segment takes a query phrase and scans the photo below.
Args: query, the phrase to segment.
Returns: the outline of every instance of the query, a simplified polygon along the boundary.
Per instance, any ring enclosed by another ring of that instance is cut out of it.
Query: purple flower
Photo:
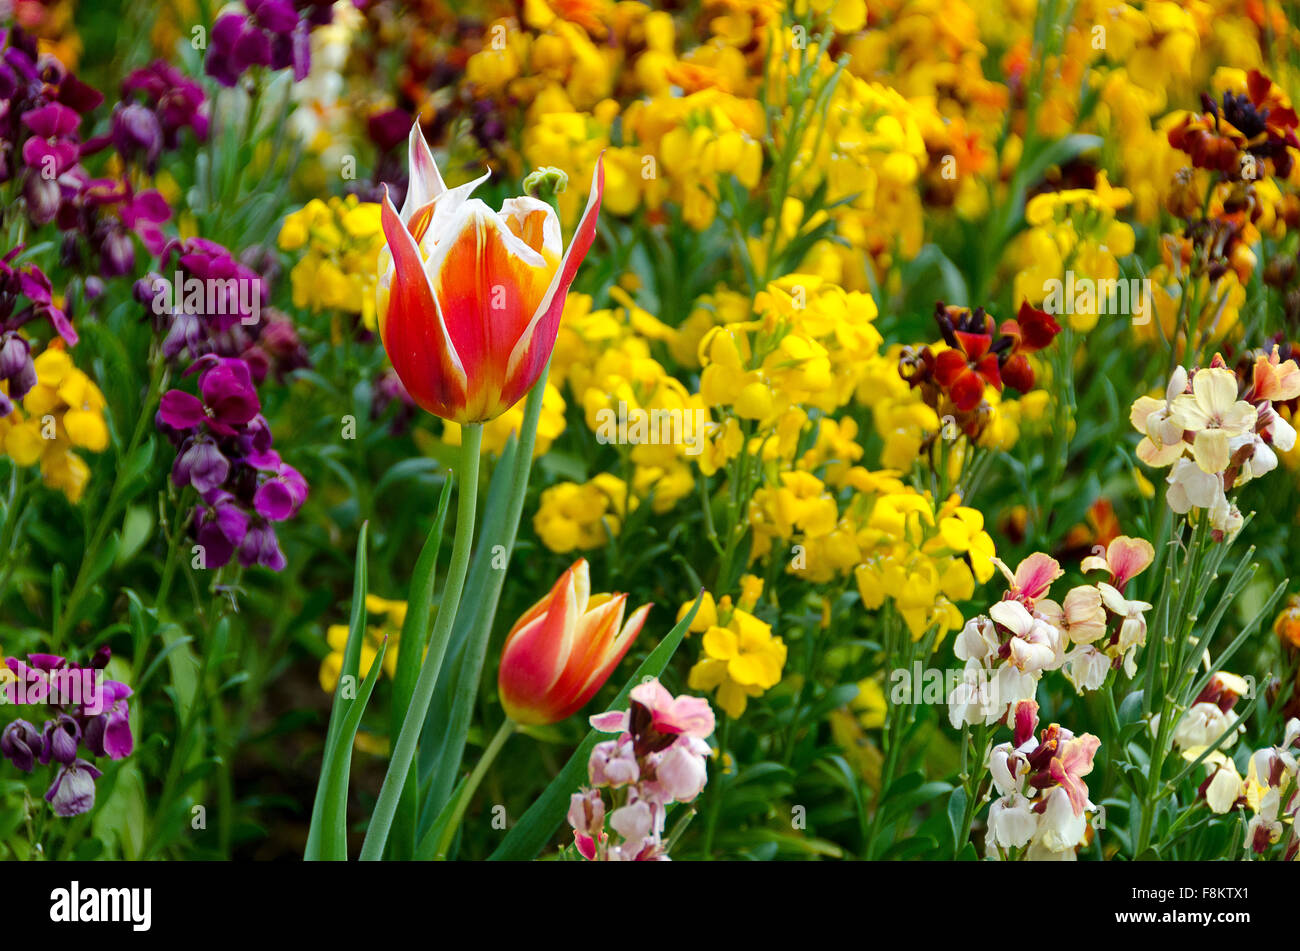
[[[205,71],[223,85],[234,87],[245,71],[254,66],[268,67],[275,70],[292,68],[295,80],[305,79],[310,67],[309,29],[320,24],[320,18],[300,19],[298,12],[289,0],[246,0],[247,15],[235,10],[222,15],[213,26]]]
[[[134,743],[129,720],[129,705],[127,700],[132,694],[131,688],[117,681],[107,680],[101,684],[99,702],[103,709],[99,715],[89,719],[85,727],[84,740],[86,747],[97,756],[106,756],[116,761],[132,754]]]
[[[119,154],[126,160],[140,159],[146,171],[151,174],[156,170],[158,158],[163,150],[163,130],[155,113],[146,106],[136,103],[120,104],[113,110],[112,125],[112,139]]]
[[[22,771],[32,773],[38,759],[44,755],[44,741],[42,735],[30,722],[22,719],[16,719],[8,725],[0,735],[0,753]]]
[[[237,428],[253,419],[260,412],[260,405],[247,364],[235,358],[221,358],[209,355],[196,362],[190,372],[204,364],[199,380],[200,398],[181,390],[170,390],[161,397],[158,417],[164,424],[180,432],[192,431],[205,424],[212,432],[225,436],[234,435]]]
[[[66,714],[59,714],[56,718],[45,723],[43,733],[44,748],[39,761],[44,765],[54,761],[65,765],[73,762],[76,757],[77,749],[82,733],[81,729],[76,720]]]
[[[209,128],[209,120],[202,86],[165,61],[158,60],[148,66],[132,72],[123,83],[122,96],[125,101],[135,93],[142,94],[144,101],[154,112],[160,127],[164,144],[167,149],[176,149],[179,143],[179,131],[187,127],[192,129],[198,142],[206,141]]]
[[[151,189],[136,193],[128,187],[126,199],[120,206],[118,210],[123,225],[136,233],[150,253],[156,256],[161,254],[166,246],[165,237],[158,226],[170,220],[172,211],[160,192]]]
[[[257,564],[275,571],[280,571],[285,567],[286,561],[280,548],[273,528],[268,522],[259,522],[249,529],[238,551],[240,563],[247,567]]]
[[[258,514],[272,521],[283,521],[293,517],[306,499],[308,488],[306,482],[298,471],[287,464],[280,464],[278,475],[260,484],[254,496],[254,507]]]
[[[84,759],[76,759],[72,764],[61,767],[45,796],[46,800],[51,803],[54,813],[62,817],[71,817],[88,811],[94,806],[95,792],[94,780],[102,775],[101,771]]]
[[[36,175],[29,175],[23,188],[23,194],[28,216],[32,223],[38,227],[44,226],[55,219],[61,206],[62,193],[57,181]]]
[[[218,491],[197,509],[197,541],[203,548],[205,568],[219,568],[228,563],[244,540],[249,528],[249,516],[239,506],[232,494]]]
[[[52,286],[47,276],[37,266],[30,264],[14,267],[11,262],[24,248],[19,245],[0,258],[0,331],[13,331],[35,319],[45,319],[70,346],[77,343],[78,337],[64,312],[53,303]],[[27,306],[18,308],[19,298],[27,298]]]
[[[287,0],[246,0],[245,5],[258,25],[274,33],[283,34],[291,32],[298,25],[298,14],[292,3]]]
[[[6,390],[0,390],[0,417],[7,416],[14,411],[13,400],[23,398],[37,382],[34,365],[30,352],[30,347],[26,340],[14,330],[0,335],[0,379],[8,384]]]
[[[220,488],[230,473],[230,462],[221,452],[214,440],[201,436],[187,439],[173,464],[171,481],[178,486],[192,485],[202,496]]]
[[[128,232],[121,228],[112,224],[106,224],[99,238],[100,270],[105,279],[129,274],[133,270],[135,262],[135,247]]]

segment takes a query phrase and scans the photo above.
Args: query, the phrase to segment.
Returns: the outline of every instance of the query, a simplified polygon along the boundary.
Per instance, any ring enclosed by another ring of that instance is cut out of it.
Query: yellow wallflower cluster
[[[651,341],[671,342],[678,334],[635,304],[621,288],[614,287],[610,293],[622,307],[592,311],[590,297],[570,294],[555,349],[550,380],[557,386],[566,385],[582,407],[586,424],[599,437],[608,433],[610,422],[627,413],[656,413],[676,421],[672,440],[642,441],[628,448],[628,460],[633,467],[632,488],[637,499],[650,498],[654,512],[666,512],[694,488],[694,478],[687,460],[692,458],[689,438],[705,435],[694,428],[705,408],[702,401],[651,356]]]
[[[750,503],[749,518],[754,537],[753,558],[779,557],[787,561],[787,572],[820,584],[853,574],[865,607],[875,611],[889,598],[917,639],[936,624],[942,634],[963,623],[956,603],[971,599],[976,586],[992,577],[994,546],[978,510],[961,505],[955,496],[937,509],[929,497],[902,482],[894,471],[870,472],[856,465],[845,472],[843,492],[832,492],[823,481],[807,471],[781,472],[777,483],[757,489]]]
[[[836,84],[823,120],[806,123],[794,160],[792,185],[795,197],[806,198],[824,181],[837,234],[849,244],[829,246],[839,259],[840,272],[832,276],[850,290],[866,290],[870,285],[860,255],[864,248],[876,266],[877,278],[886,274],[895,260],[906,260],[918,254],[924,239],[923,211],[918,181],[929,162],[924,129],[935,114],[931,103],[911,101],[894,88],[843,74]],[[820,49],[819,73],[825,73],[834,68],[829,57]],[[798,65],[798,58],[791,56],[788,66],[792,69]]]
[[[368,625],[362,642],[358,670],[360,678],[367,676],[386,637],[388,642],[383,661],[383,670],[390,678],[395,676],[401,632],[407,609],[406,602],[385,599],[369,593],[366,597],[367,619],[376,622]],[[330,651],[322,661],[319,672],[319,681],[324,692],[334,692],[342,670],[345,650],[349,634],[349,626],[342,624],[328,626],[326,637]]]
[[[80,500],[90,476],[89,467],[74,449],[102,452],[109,444],[109,434],[104,417],[105,399],[90,377],[75,366],[69,354],[60,348],[50,347],[33,360],[38,382],[22,400],[22,406],[0,421],[0,445],[16,465],[24,467],[39,465],[44,484],[62,491],[73,504]]]
[[[553,552],[562,553],[603,547],[609,538],[618,535],[627,512],[628,496],[626,483],[612,474],[600,473],[586,483],[562,482],[543,490],[533,522],[534,529],[543,543]],[[637,503],[634,497],[631,502],[634,509]]]
[[[468,59],[465,76],[478,95],[527,104],[523,157],[530,164],[554,164],[573,170],[571,177],[587,181],[600,150],[606,149],[604,206],[615,215],[628,215],[643,206],[653,212],[671,197],[691,227],[706,228],[716,213],[719,177],[734,175],[747,187],[755,187],[761,170],[763,123],[761,106],[751,94],[755,85],[741,48],[750,45],[759,23],[772,17],[772,9],[757,19],[746,15],[746,3],[732,4],[737,19],[719,17],[712,22],[715,38],[679,58],[675,51],[676,31],[671,15],[640,2],[583,4],[582,9],[532,0],[524,6],[523,23],[507,18],[489,24],[487,45]],[[562,217],[570,221],[584,200],[575,187],[559,197]],[[621,114],[620,101],[636,100]]]
[[[771,626],[740,606],[732,607],[725,597],[711,612],[713,621],[703,629],[700,658],[689,673],[688,686],[695,691],[716,691],[715,702],[729,717],[736,718],[743,715],[749,699],[760,696],[780,682],[787,657],[787,648],[782,638],[773,634]],[[703,604],[692,629],[705,613]]]
[[[875,492],[859,496],[860,512],[853,513],[859,528],[854,537],[862,559],[853,571],[864,608],[875,610],[890,598],[915,640],[936,626],[940,637],[964,623],[956,604],[972,598],[976,584],[984,584],[994,573],[995,548],[980,511],[961,505],[955,495],[936,510],[928,496],[897,485],[884,473],[877,475]]]
[[[1131,205],[1132,197],[1127,189],[1111,187],[1103,171],[1092,189],[1071,189],[1041,194],[1028,201],[1025,214],[1028,227],[1012,256],[1021,263],[1014,282],[1013,299],[1030,303],[1066,320],[1076,331],[1090,331],[1110,304],[1109,297],[1095,291],[1120,277],[1119,259],[1133,252],[1135,237],[1131,225],[1116,219],[1117,212]],[[1134,305],[1126,285],[1123,299],[1134,314]],[[1076,281],[1066,280],[1070,271]]]
[[[312,311],[329,310],[360,314],[366,328],[373,331],[376,327],[375,286],[380,252],[385,245],[380,219],[380,207],[377,203],[360,202],[354,194],[345,198],[331,197],[326,202],[315,198],[302,208],[286,217],[278,238],[279,248],[288,251],[304,251],[290,272],[294,307]]]
[[[758,424],[761,429],[780,428],[781,418],[800,405],[830,413],[850,403],[860,383],[864,362],[876,354],[883,340],[873,324],[878,312],[870,294],[847,291],[813,274],[790,274],[773,283],[756,297],[754,307],[760,318],[711,328],[702,339],[698,350],[702,369],[700,394],[706,404]]]

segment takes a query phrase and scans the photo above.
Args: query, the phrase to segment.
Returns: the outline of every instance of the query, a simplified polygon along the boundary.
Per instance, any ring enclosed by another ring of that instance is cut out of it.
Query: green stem
[[[712,860],[713,842],[724,796],[727,777],[726,759],[732,722],[731,716],[724,716],[719,738],[717,782],[714,792],[712,792],[703,848],[705,860]]]
[[[448,572],[427,654],[399,735],[360,854],[361,860],[374,861],[382,857],[399,800],[411,766],[423,721],[435,690],[452,626],[458,609],[467,571],[473,541],[482,428],[481,422],[462,426],[461,467],[456,530]]]
[[[442,835],[435,860],[445,860],[469,803],[490,766],[506,742],[516,729],[516,724],[507,717],[489,743],[471,774]]]
[[[462,761],[468,727],[481,680],[482,670],[499,603],[506,571],[493,571],[482,588],[484,593],[464,628],[469,632],[459,652],[459,664],[452,669],[455,673],[450,722],[445,734],[452,739],[443,750],[423,805],[435,814],[443,808],[448,800]],[[510,495],[501,540],[507,562],[512,558],[532,467],[537,428],[550,370],[550,360],[528,396],[514,456]]]

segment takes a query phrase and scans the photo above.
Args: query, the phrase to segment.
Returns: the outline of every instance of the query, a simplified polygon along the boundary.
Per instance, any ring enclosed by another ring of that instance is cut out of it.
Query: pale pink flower
[[[1033,615],[1018,601],[1002,601],[990,608],[989,615],[1013,634],[1010,644],[1010,661],[1017,669],[1028,673],[1059,668],[1064,660],[1064,639],[1059,630],[1047,622]]]

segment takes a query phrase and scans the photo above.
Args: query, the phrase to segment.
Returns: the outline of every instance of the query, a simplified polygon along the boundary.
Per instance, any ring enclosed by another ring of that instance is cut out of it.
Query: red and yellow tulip
[[[410,185],[400,215],[385,194],[381,220],[387,244],[378,285],[378,322],[383,344],[402,383],[418,405],[437,416],[462,424],[482,422],[498,417],[528,393],[542,373],[554,346],[566,294],[593,239],[604,183],[602,162],[597,161],[588,202],[568,249],[563,249],[559,220],[551,206],[536,197],[522,196],[506,200],[498,213],[470,194],[487,176],[447,190],[417,123],[409,136]]]
[[[614,670],[643,626],[651,605],[640,606],[623,624],[626,594],[591,594],[587,560],[579,559],[560,577],[549,593],[520,617],[506,637],[499,672],[499,695],[508,718],[522,725],[552,724],[568,717],[588,703]]]

